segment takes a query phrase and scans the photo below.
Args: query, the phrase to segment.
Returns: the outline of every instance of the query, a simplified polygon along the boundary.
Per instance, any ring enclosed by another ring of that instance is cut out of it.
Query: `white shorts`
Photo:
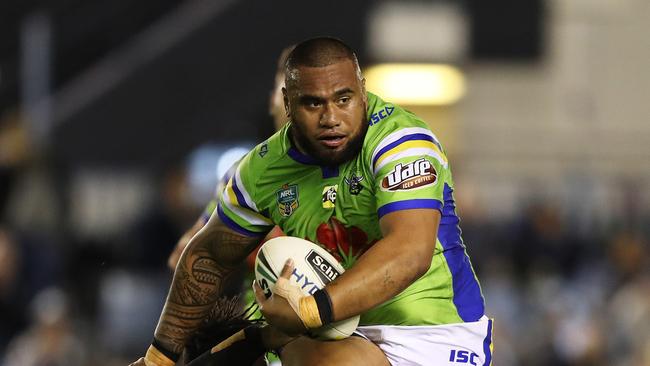
[[[431,365],[458,365],[487,366],[491,365],[492,353],[492,320],[484,315],[479,321],[432,326],[359,326],[355,333],[375,343],[385,354],[392,366]]]

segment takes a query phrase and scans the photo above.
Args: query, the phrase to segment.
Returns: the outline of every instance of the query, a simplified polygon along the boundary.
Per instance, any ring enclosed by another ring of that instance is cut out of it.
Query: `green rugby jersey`
[[[293,147],[288,135],[289,124],[252,150],[243,158],[225,187],[217,208],[220,219],[233,230],[246,235],[263,236],[277,223],[287,235],[305,238],[324,247],[347,268],[354,265],[356,259],[381,238],[379,219],[390,212],[418,208],[439,209],[441,218],[435,251],[429,271],[392,299],[361,315],[361,325],[385,324],[390,325],[431,325],[475,321],[484,315],[484,300],[460,234],[453,195],[453,182],[448,160],[439,142],[426,124],[410,112],[368,93],[368,130],[360,153],[353,159],[336,167],[322,166]],[[403,250],[409,250],[408,243],[403,243]]]

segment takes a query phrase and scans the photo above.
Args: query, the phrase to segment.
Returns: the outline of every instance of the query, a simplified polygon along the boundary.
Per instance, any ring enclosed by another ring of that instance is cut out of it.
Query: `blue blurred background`
[[[165,264],[178,238],[192,225],[210,199],[221,172],[245,149],[266,138],[274,129],[269,107],[279,52],[288,45],[316,35],[338,36],[357,50],[371,90],[402,104],[427,120],[445,146],[453,166],[464,238],[482,284],[489,314],[495,318],[495,365],[650,365],[650,274],[648,241],[650,237],[650,44],[650,4],[647,0],[335,1],[160,0],[156,1],[7,0],[0,3],[0,366],[127,365],[143,352],[150,341],[172,275]],[[452,77],[434,73],[423,85],[386,85],[378,67],[413,69],[414,64],[452,69]],[[436,92],[442,99],[417,99],[410,91]]]

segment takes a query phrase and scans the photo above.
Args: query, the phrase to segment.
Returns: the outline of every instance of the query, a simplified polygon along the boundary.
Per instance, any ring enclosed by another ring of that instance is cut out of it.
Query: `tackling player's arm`
[[[232,271],[256,247],[263,236],[246,236],[234,231],[221,222],[218,215],[212,215],[207,224],[190,240],[187,249],[183,251],[175,272],[171,287],[154,335],[154,344],[149,349],[144,359],[140,359],[133,365],[150,365],[165,366],[175,364],[170,360],[181,354],[193,331],[197,329],[208,314],[220,294],[223,281]]]

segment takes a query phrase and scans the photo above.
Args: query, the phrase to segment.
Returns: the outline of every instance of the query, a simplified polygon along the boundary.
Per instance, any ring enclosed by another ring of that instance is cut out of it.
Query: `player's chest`
[[[334,169],[322,168],[318,166],[297,166],[291,174],[279,174],[267,182],[264,182],[266,195],[262,198],[265,214],[272,218],[274,222],[284,227],[299,228],[305,228],[328,221],[331,217],[335,217],[340,221],[349,224],[354,224],[367,221],[369,213],[373,215],[376,211],[372,182],[372,177],[368,176],[361,165],[355,161]]]

